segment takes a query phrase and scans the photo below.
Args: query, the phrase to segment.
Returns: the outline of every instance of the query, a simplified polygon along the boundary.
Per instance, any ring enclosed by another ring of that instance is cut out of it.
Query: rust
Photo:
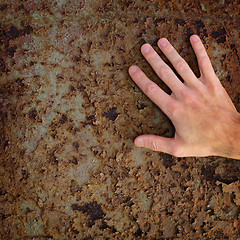
[[[153,134],[169,137],[174,136],[174,129],[168,118],[146,97],[128,76],[128,67],[134,63],[143,69],[147,76],[160,86],[163,90],[170,94],[169,89],[155,74],[140,52],[141,44],[149,42],[165,61],[169,63],[157,46],[158,39],[165,36],[189,64],[196,75],[200,75],[196,58],[189,42],[189,37],[193,34],[198,34],[203,41],[217,75],[239,111],[240,107],[238,13],[239,1],[170,1],[164,0],[132,1],[84,1],[73,0],[69,1],[3,0],[0,5],[0,143],[1,179],[0,195],[1,203],[1,225],[0,234],[2,239],[170,239],[240,239],[239,215],[240,199],[239,185],[240,181],[240,161],[217,157],[199,158],[176,158],[164,153],[159,153],[137,148],[133,144],[134,138],[140,134]]]

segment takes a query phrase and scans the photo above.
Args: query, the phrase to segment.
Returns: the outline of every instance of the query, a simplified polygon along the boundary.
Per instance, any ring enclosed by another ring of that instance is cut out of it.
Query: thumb
[[[134,141],[134,144],[138,147],[142,147],[147,148],[154,151],[158,151],[174,155],[174,149],[175,141],[177,141],[173,138],[167,138],[159,136],[153,135],[140,135],[142,136],[138,136]]]

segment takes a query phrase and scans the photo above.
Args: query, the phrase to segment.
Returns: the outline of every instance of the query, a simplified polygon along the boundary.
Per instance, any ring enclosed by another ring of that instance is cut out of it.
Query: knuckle
[[[147,84],[146,85],[145,93],[148,95],[155,95],[157,91],[157,87],[158,88],[154,83],[151,82]]]
[[[205,49],[203,45],[202,46],[201,42],[198,42],[196,45],[196,50],[199,52],[203,52]]]
[[[167,74],[167,70],[166,67],[160,67],[158,70],[158,75],[163,76],[165,76]]]
[[[199,65],[203,68],[208,68],[209,66],[209,62],[210,64],[209,59],[207,56],[203,56],[199,61]]]
[[[174,117],[178,117],[181,111],[181,107],[178,103],[174,102],[169,105],[169,110],[172,116]]]
[[[155,52],[152,48],[150,51],[144,54],[147,60],[150,61],[154,61],[157,57],[158,56],[157,52]]]
[[[185,102],[190,103],[196,103],[197,101],[196,96],[197,95],[192,92],[193,91],[188,90],[184,90],[186,91],[182,91],[182,96]]]
[[[171,54],[174,50],[173,46],[170,44],[169,44],[165,47],[164,51],[168,54]]]
[[[174,145],[171,150],[170,153],[172,155],[176,157],[183,157],[184,155],[183,151],[182,150],[178,145]]]
[[[151,141],[150,146],[151,150],[156,151],[158,151],[158,146],[156,141]]]
[[[176,63],[176,70],[177,70],[181,72],[182,72],[186,71],[187,67],[187,63],[182,59],[180,61],[179,59]]]

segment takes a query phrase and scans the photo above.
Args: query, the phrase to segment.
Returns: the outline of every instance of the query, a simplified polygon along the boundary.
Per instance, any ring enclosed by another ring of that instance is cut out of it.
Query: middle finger
[[[172,64],[173,66],[186,83],[190,85],[195,86],[197,87],[199,82],[197,78],[187,63],[178,53],[175,49],[168,41],[166,38],[161,38],[158,42],[158,46],[159,46],[161,50],[164,54],[169,60]]]
[[[161,78],[177,97],[178,93],[185,87],[184,85],[178,78],[172,70],[161,58],[157,53],[151,46],[150,44],[145,44],[141,47],[141,51],[144,56],[158,76]]]

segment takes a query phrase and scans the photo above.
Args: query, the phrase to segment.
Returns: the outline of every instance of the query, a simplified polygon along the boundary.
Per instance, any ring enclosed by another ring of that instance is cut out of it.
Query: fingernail
[[[151,48],[150,45],[146,44],[142,46],[142,52],[145,53],[149,52]]]
[[[166,39],[162,39],[161,41],[160,39],[160,45],[161,47],[165,47],[167,44],[167,40]]]
[[[195,42],[196,42],[200,39],[195,35],[192,36],[192,41]]]
[[[136,146],[140,147],[144,147],[144,142],[142,138],[138,138],[135,143]]]
[[[133,66],[132,65],[129,69],[129,73],[132,74],[136,72],[138,68],[139,67]]]

